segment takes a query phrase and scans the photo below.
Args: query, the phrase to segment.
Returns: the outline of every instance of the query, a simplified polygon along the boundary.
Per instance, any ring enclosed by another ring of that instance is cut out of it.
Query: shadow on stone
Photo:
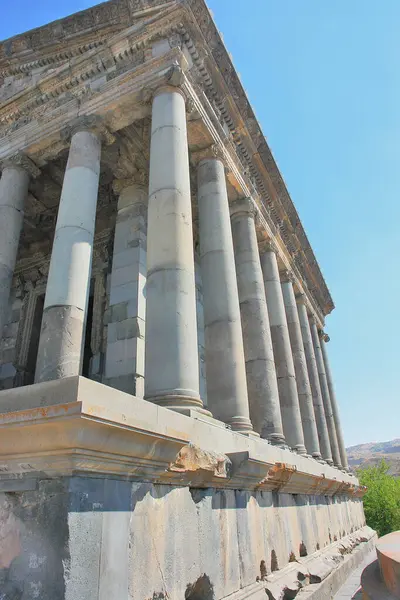
[[[186,588],[185,595],[185,600],[215,600],[214,587],[212,584],[208,575],[204,574],[193,583],[189,583]]]

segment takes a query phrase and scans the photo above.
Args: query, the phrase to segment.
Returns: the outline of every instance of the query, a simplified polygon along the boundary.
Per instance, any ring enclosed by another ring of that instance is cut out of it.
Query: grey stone
[[[193,240],[185,101],[178,89],[162,89],[153,98],[150,158],[147,254],[146,361],[145,397],[150,400],[175,408],[202,407],[199,391]]]
[[[198,197],[200,252],[204,303],[205,349],[207,380],[207,403],[214,417],[223,421],[236,430],[244,432],[252,432],[253,428],[250,421],[239,301],[234,258],[234,254],[224,167],[221,161],[216,159],[203,159],[198,166]]]

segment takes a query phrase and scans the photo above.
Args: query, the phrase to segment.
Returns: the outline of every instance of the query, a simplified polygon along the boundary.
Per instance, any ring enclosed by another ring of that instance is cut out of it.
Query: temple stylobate
[[[0,354],[0,510],[0,565],[24,598],[72,598],[223,598],[257,582],[265,597],[269,575],[280,570],[283,583],[293,557],[304,558],[325,548],[334,565],[339,542],[349,551],[373,543],[373,533],[365,527],[361,498],[364,491],[349,470],[326,344],[325,319],[334,305],[294,206],[217,29],[203,0],[114,0],[0,43],[0,327],[2,332]],[[13,542],[2,564],[2,528],[5,521]],[[33,518],[28,504],[50,518]],[[309,559],[305,568],[311,573],[319,568]],[[40,550],[42,558],[34,569],[30,564]],[[55,522],[62,524],[62,535],[54,536]],[[190,546],[184,541],[192,535],[198,541]],[[221,558],[209,564],[213,553]]]

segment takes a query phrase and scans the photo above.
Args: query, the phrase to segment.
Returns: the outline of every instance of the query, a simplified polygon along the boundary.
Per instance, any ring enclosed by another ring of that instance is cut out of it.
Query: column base
[[[333,460],[331,459],[324,459],[326,463],[330,466],[333,466]]]
[[[318,461],[320,461],[322,458],[321,454],[317,452],[311,454],[311,457]]]
[[[244,434],[248,435],[252,435],[256,437],[260,437],[260,435],[254,431],[250,420],[246,417],[237,416],[231,418],[227,421],[227,425],[229,425],[233,431]]]
[[[148,401],[182,414],[186,416],[190,416],[190,411],[196,410],[195,411],[207,416],[212,417],[212,413],[208,409],[204,408],[202,400],[199,396],[195,396],[177,393],[165,393],[154,396],[144,396],[144,399]]]
[[[265,436],[265,439],[272,445],[284,448],[288,448],[286,441],[283,435],[275,433],[274,434],[270,434],[267,436]]]
[[[299,444],[292,448],[290,449],[293,451],[298,454],[304,456],[308,454],[304,445]]]

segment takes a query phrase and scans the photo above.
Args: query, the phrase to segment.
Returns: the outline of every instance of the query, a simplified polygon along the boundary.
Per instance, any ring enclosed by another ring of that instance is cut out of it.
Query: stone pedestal
[[[145,295],[146,275],[146,253],[148,191],[142,173],[132,180],[118,180],[114,182],[114,191],[119,194],[118,211],[115,229],[107,335],[107,346],[104,383],[142,398],[144,394],[144,368],[146,301]]]
[[[222,420],[236,430],[247,433],[252,431],[249,415],[243,343],[235,265],[224,165],[218,158],[202,159],[198,166],[198,195],[200,254],[203,285],[207,390],[208,405],[215,418]]]
[[[266,298],[257,242],[254,218],[256,213],[252,200],[248,198],[235,202],[231,207],[231,217],[237,279],[245,359],[250,416],[255,431],[274,444],[281,444],[285,442],[280,411],[279,396]]]
[[[341,462],[336,432],[328,386],[321,346],[320,336],[315,319],[311,316],[310,323],[311,333],[312,337],[316,360],[324,408],[329,437],[330,444],[334,465],[341,468]]]
[[[160,405],[182,412],[192,409],[204,410],[199,393],[199,383],[193,239],[186,122],[185,98],[177,87],[165,87],[158,90],[153,100],[150,161],[147,254],[147,283],[146,287],[147,303],[146,311],[147,315],[145,359],[145,398]]]
[[[33,169],[37,170],[31,161],[21,155],[17,156],[3,164],[3,170],[0,182],[0,338],[7,318],[11,285],[17,254],[24,213],[24,207],[27,196],[30,173],[36,174]]]
[[[314,411],[317,428],[320,450],[323,459],[329,464],[333,464],[324,409],[315,355],[304,295],[297,296],[297,305],[306,360],[309,379],[311,388]]]
[[[339,449],[342,467],[346,470],[349,469],[346,449],[340,419],[340,413],[335,391],[326,348],[326,344],[329,339],[328,335],[324,335],[321,342],[321,346],[323,357],[326,374],[331,403],[336,433]]]
[[[284,435],[287,442],[291,448],[301,454],[306,454],[301,418],[294,366],[287,323],[277,260],[275,249],[270,243],[264,243],[260,248],[261,256],[261,263],[264,281],[269,316],[277,376]]]
[[[308,373],[297,307],[293,285],[290,274],[286,273],[282,279],[282,289],[291,346],[295,370],[297,387],[305,444],[308,453],[316,459],[320,459],[321,457],[314,411],[311,388]]]
[[[63,185],[58,214],[47,285],[36,369],[36,383],[76,375],[81,372],[84,336],[89,288],[100,166],[101,143],[98,135],[90,131],[81,130],[73,134]]]

